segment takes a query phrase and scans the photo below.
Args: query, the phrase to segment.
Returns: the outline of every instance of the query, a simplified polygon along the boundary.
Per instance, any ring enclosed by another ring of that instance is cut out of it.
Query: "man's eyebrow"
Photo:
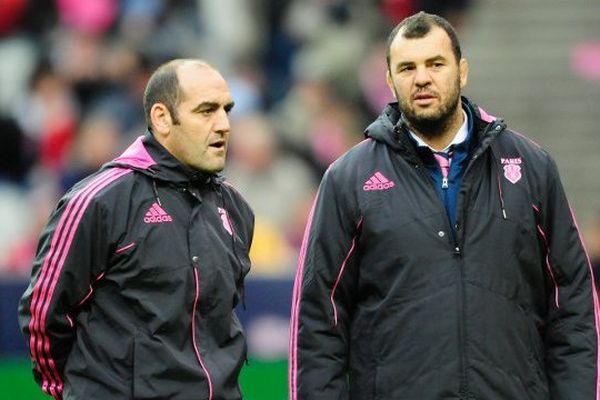
[[[195,112],[206,109],[215,109],[219,107],[219,104],[215,102],[203,102],[199,104],[191,111]]]
[[[447,58],[440,54],[439,54],[425,60],[426,63],[429,63],[437,61],[445,61],[448,59]],[[398,70],[403,67],[415,65],[415,61],[401,61],[396,64],[396,70]]]
[[[409,65],[411,65],[415,64],[414,62],[410,61],[402,61],[404,62],[399,62],[395,65],[398,67]]]
[[[397,71],[403,67],[405,67],[415,65],[415,63],[411,61],[405,61],[401,62],[398,62],[395,67],[396,72]]]
[[[437,55],[435,56],[430,58],[426,60],[428,62],[440,61],[444,61],[448,60],[442,55]]]
[[[218,109],[221,105],[220,103],[216,102],[207,101],[199,104],[191,111],[194,112],[198,112],[202,110],[214,110]],[[234,102],[233,101],[224,105],[224,109],[227,111],[231,110],[234,106]]]

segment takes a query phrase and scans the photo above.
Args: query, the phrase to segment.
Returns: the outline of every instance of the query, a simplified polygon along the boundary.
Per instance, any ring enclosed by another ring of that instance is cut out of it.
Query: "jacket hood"
[[[119,156],[110,162],[106,164],[106,167],[119,167],[131,169],[146,175],[153,179],[169,182],[182,185],[192,183],[207,183],[212,181],[216,183],[220,181],[220,177],[216,174],[209,174],[194,170],[184,165],[168,152],[154,137],[148,130],[144,135],[140,136]]]
[[[375,121],[368,126],[364,133],[366,137],[382,142],[396,150],[402,150],[412,145],[408,135],[408,127],[401,115],[397,102],[389,103]],[[494,139],[505,127],[503,120],[490,115],[483,109],[471,102],[466,97],[461,97],[462,106],[469,109],[470,115],[474,116],[474,129],[476,141],[482,145]],[[499,126],[501,129],[485,129],[492,126]],[[479,132],[489,132],[485,136]]]

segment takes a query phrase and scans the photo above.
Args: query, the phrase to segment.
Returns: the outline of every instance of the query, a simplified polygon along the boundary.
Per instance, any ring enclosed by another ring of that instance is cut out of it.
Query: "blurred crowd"
[[[392,98],[385,84],[385,39],[396,22],[420,9],[446,16],[460,31],[471,1],[387,0],[0,0],[0,213],[0,276],[28,277],[40,232],[58,198],[74,183],[123,151],[126,145],[146,130],[142,105],[143,88],[150,73],[164,61],[178,57],[202,57],[224,73],[237,106],[231,114],[232,132],[228,165],[223,174],[244,194],[256,212],[256,230],[252,252],[254,275],[292,275],[308,211],[322,173],[334,159],[362,139],[363,129]]]

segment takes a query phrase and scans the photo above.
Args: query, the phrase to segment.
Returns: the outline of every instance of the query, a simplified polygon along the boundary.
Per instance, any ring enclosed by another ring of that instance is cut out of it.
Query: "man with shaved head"
[[[160,66],[149,79],[144,95],[144,106],[148,128],[122,155],[104,165],[100,170],[74,185],[60,201],[41,237],[30,283],[20,302],[19,322],[27,338],[33,363],[34,376],[44,392],[58,399],[168,399],[241,400],[238,376],[246,354],[246,345],[241,326],[233,310],[243,294],[243,281],[250,267],[248,254],[253,234],[254,216],[247,203],[218,173],[224,168],[230,133],[229,113],[234,104],[227,84],[219,72],[202,60],[177,59]]]

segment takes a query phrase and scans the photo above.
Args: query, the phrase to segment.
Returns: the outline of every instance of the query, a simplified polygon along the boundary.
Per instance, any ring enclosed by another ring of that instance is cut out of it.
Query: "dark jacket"
[[[390,105],[366,132],[367,138],[334,163],[323,178],[307,227],[297,272],[291,322],[290,367],[290,400],[447,400],[451,399],[504,400],[598,400],[598,304],[590,266],[552,159],[533,142],[506,128],[504,123],[463,99],[463,106],[471,109],[475,125],[471,156],[459,191],[454,237],[444,207],[400,120],[396,105]]]
[[[242,294],[244,278],[250,267],[248,254],[253,232],[253,212],[238,193],[217,176],[207,176],[184,167],[148,133],[138,139],[119,157],[73,187],[60,201],[42,235],[29,286],[20,302],[19,321],[28,341],[34,365],[34,376],[44,391],[59,399],[193,399],[228,400],[241,399],[237,378],[245,357],[246,345],[240,324],[233,310]]]

